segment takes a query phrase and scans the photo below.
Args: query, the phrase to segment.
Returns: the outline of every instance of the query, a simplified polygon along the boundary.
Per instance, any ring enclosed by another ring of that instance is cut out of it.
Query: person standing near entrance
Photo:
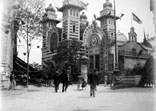
[[[10,84],[9,91],[11,89],[15,90],[16,89],[16,85],[15,76],[14,72],[12,70],[10,77]]]
[[[96,86],[99,84],[99,78],[96,70],[95,68],[92,74],[91,72],[88,78],[88,81],[90,85],[90,97],[93,97],[91,96],[95,97]]]

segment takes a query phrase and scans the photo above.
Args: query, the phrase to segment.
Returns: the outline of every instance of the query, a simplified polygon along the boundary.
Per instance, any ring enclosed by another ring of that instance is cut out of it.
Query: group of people
[[[59,85],[62,81],[62,92],[66,92],[67,90],[69,81],[68,72],[67,73],[64,69],[60,75],[57,71],[54,77],[54,80],[55,92],[58,92],[59,86]],[[88,77],[88,84],[90,84],[90,97],[95,97],[95,92],[97,89],[97,85],[99,85],[99,78],[98,73],[96,69],[94,69],[93,72],[90,73]],[[85,82],[82,82],[82,85],[84,85],[83,83]],[[85,87],[87,85],[83,86]]]
[[[15,90],[16,90],[16,83],[17,85],[16,78],[17,78],[14,72],[12,71],[10,75],[10,84],[8,90],[12,90],[10,89]],[[27,75],[26,74],[22,74],[22,82],[24,87],[27,87]]]
[[[61,84],[62,82],[62,92],[66,92],[68,87],[69,82],[68,71],[67,73],[64,69],[61,74],[61,76],[57,71],[54,77],[54,80],[55,92],[58,92],[60,82]]]
[[[69,84],[69,76],[68,71],[63,70],[61,74],[60,75],[57,71],[56,74],[54,76],[54,80],[55,92],[58,92],[59,88],[59,84],[62,83],[62,92],[66,92]],[[95,94],[96,88],[99,83],[99,79],[98,75],[97,70],[92,70],[94,71],[90,73],[88,77],[88,84],[90,84],[90,97],[95,97]],[[9,89],[11,89],[15,90],[16,88],[15,74],[12,72],[10,76],[10,85]],[[27,77],[25,76],[23,76],[24,87],[26,87],[26,83]],[[85,84],[84,88],[86,86]]]

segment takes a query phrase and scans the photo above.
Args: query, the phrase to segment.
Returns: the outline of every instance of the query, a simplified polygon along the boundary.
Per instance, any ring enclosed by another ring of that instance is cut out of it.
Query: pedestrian
[[[27,85],[27,75],[24,73],[22,80],[23,78],[23,85],[26,89]]]
[[[83,82],[83,79],[81,75],[79,77],[78,75],[78,80],[77,85],[78,91],[81,91],[81,87]]]
[[[13,71],[12,70],[10,77],[10,84],[9,91],[11,89],[15,90],[16,88],[16,84],[15,75]]]
[[[107,75],[105,75],[104,78],[104,85],[106,88],[107,84]]]
[[[95,97],[96,86],[99,84],[99,78],[96,70],[95,68],[92,74],[91,72],[88,78],[88,81],[90,85],[90,97],[93,97],[91,96]]]
[[[58,72],[56,71],[55,75],[54,76],[54,82],[55,92],[57,93],[59,88],[60,80],[60,76]]]
[[[82,82],[81,86],[82,90],[87,86],[87,82],[82,78]]]
[[[68,81],[69,83],[67,72],[66,74],[65,70],[63,70],[61,76],[62,86],[63,84],[62,88],[62,92],[66,92],[68,87]]]

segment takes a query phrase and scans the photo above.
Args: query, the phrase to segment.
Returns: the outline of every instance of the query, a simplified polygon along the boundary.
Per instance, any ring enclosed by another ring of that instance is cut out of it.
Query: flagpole
[[[132,13],[132,8],[131,10],[131,27],[133,27],[133,19],[132,16],[133,18]]]

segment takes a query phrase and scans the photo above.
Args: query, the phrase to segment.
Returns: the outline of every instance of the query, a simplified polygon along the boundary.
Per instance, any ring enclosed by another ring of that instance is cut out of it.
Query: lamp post
[[[29,74],[29,47],[28,34],[28,13],[27,15],[27,26],[26,24],[27,30],[27,88],[28,86]]]
[[[116,29],[116,7],[115,0],[114,1],[114,31],[115,35],[114,33],[115,37],[115,65],[114,70],[112,76],[112,81],[111,88],[113,88],[114,84],[114,78],[116,74],[117,74],[119,70],[118,69],[118,57],[117,46],[117,42]]]
[[[118,69],[118,60],[117,47],[117,42],[116,29],[116,9],[115,0],[114,1],[114,21],[115,35],[115,69]]]
[[[88,66],[88,57],[86,55],[86,46],[84,46],[84,47],[81,58],[80,57],[81,69],[81,75],[85,81],[86,82],[87,82],[87,78],[88,68],[87,64]]]

